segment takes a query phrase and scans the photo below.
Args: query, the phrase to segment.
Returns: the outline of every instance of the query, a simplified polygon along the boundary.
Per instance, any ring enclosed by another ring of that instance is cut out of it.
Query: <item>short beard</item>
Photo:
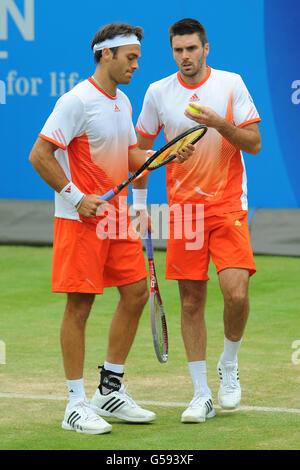
[[[181,70],[181,72],[182,76],[190,77],[188,78],[194,77],[199,74],[202,68],[203,68],[205,56],[204,58],[204,50],[203,53],[200,59],[199,60],[197,69],[194,71],[188,72],[184,72],[184,70]]]

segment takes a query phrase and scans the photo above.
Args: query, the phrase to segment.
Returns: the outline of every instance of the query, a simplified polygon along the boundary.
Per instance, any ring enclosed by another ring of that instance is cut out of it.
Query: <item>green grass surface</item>
[[[184,407],[146,406],[157,413],[157,421],[148,425],[135,425],[112,420],[113,430],[109,435],[90,436],[64,431],[60,428],[66,401],[21,398],[0,398],[0,412],[1,430],[0,449],[63,449],[148,450],[255,449],[299,449],[300,435],[300,414],[271,411],[240,410],[233,413],[226,413],[217,408],[217,417],[202,424],[181,424],[179,420]],[[12,247],[0,246],[0,339],[6,343],[6,365],[0,365],[0,393],[15,393],[29,395],[67,396],[59,340],[60,325],[65,302],[65,294],[51,294],[51,248],[42,247]],[[250,316],[239,355],[240,376],[243,389],[242,406],[300,409],[300,366],[292,363],[292,342],[300,339],[300,293],[299,284],[300,262],[298,258],[256,256],[257,274],[250,280]],[[169,359],[165,365],[157,362],[152,343],[148,304],[145,309],[134,344],[127,361],[124,381],[136,401],[188,403],[192,397],[192,386],[180,331],[180,312],[177,282],[164,280],[164,252],[157,252],[154,257],[167,316],[169,335]],[[107,289],[103,296],[97,296],[87,327],[86,338],[85,384],[88,397],[92,396],[98,384],[98,365],[103,363],[106,351],[108,329],[118,298],[117,289]],[[216,367],[223,343],[222,300],[214,268],[211,264],[206,313],[208,335],[207,364],[209,384],[217,405],[218,381]]]

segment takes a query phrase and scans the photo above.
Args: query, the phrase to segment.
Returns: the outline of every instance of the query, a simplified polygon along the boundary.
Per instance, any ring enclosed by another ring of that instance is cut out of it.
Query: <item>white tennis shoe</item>
[[[71,430],[75,431],[79,433],[92,434],[99,434],[111,432],[112,426],[99,416],[91,409],[90,405],[86,402],[78,402],[77,404],[71,407],[67,407],[65,412],[64,419],[62,423],[62,428],[66,430]]]
[[[114,391],[106,395],[101,395],[99,389],[97,389],[91,401],[91,406],[94,411],[101,416],[110,417],[114,417],[131,422],[152,422],[156,417],[155,413],[141,408],[131,397],[126,391],[127,387],[125,388],[122,384],[119,391]]]
[[[190,423],[205,422],[206,418],[213,418],[216,414],[213,405],[213,401],[211,395],[202,396],[204,395],[195,394],[188,407],[182,414],[181,418],[181,422]]]
[[[223,409],[229,409],[227,410],[235,409],[240,404],[241,398],[241,388],[239,379],[238,364],[237,362],[232,363],[228,362],[224,365],[220,360],[217,367],[218,374],[220,379],[220,386],[218,394],[218,398],[219,404]]]

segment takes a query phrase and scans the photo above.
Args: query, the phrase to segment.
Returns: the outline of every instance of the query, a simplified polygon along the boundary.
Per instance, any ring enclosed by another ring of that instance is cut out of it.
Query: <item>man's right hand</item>
[[[99,206],[105,204],[107,204],[107,201],[103,200],[100,199],[99,195],[91,194],[85,196],[78,210],[79,214],[86,217],[91,218],[95,217]]]

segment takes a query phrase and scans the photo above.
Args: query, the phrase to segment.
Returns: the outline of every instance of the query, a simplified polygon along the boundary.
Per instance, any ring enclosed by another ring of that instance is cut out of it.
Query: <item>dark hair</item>
[[[207,40],[206,31],[203,25],[196,20],[189,18],[184,19],[180,20],[173,24],[169,29],[169,33],[171,48],[172,46],[172,41],[174,36],[179,35],[184,35],[189,34],[198,33],[200,39],[203,46],[208,42]]]
[[[125,23],[109,23],[98,30],[93,39],[91,45],[91,49],[93,50],[94,45],[107,39],[111,39],[118,35],[122,35],[127,36],[133,34],[135,34],[140,41],[143,39],[143,30],[140,26],[134,27]],[[94,52],[94,56],[95,62],[99,62],[102,56],[102,50]],[[118,47],[111,48],[115,58],[116,52],[117,54]]]

